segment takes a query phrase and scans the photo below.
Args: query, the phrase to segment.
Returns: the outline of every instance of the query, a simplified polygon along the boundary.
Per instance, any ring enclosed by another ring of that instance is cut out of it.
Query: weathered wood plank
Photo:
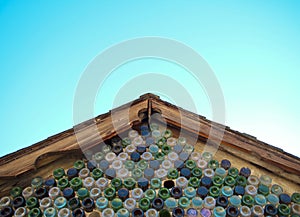
[[[223,127],[225,128],[224,135],[222,141],[222,146],[228,146],[233,147],[240,151],[242,155],[251,156],[255,156],[261,163],[266,162],[281,169],[286,172],[294,174],[299,177],[295,181],[300,182],[300,159],[297,157],[287,153],[282,150],[266,144],[258,140],[254,139],[256,137],[250,137],[236,131],[234,131],[227,127]],[[160,110],[162,115],[167,121],[169,123],[179,128],[184,128],[188,131],[198,133],[194,129],[200,124],[200,129],[199,136],[206,138],[208,138],[212,125],[212,122],[202,117],[182,109],[160,100],[154,99],[152,101],[152,108]],[[187,126],[181,126],[181,118],[185,120]],[[217,123],[215,127],[216,130],[221,130]]]
[[[132,127],[136,127],[142,120],[150,117],[153,112],[159,112],[162,117],[166,119],[168,126],[178,133],[180,129],[185,130],[187,136],[197,134],[199,141],[196,146],[196,150],[202,151],[209,134],[211,127],[220,130],[225,127],[208,120],[204,117],[192,113],[161,100],[157,96],[150,94],[146,94],[135,100],[98,117],[84,122],[76,126],[79,130],[77,135],[85,141],[85,147],[81,147],[84,150],[92,149],[98,146],[100,141],[108,140],[119,133],[125,133]],[[66,168],[70,167],[74,160],[82,157],[82,151],[79,146],[73,129],[70,129],[31,146],[16,152],[0,158],[0,195],[7,194],[11,187],[15,185],[27,186],[35,175],[40,175],[44,177],[49,176],[49,172],[60,166]],[[216,158],[227,157],[238,165],[247,165],[254,168],[254,173],[258,175],[264,173],[271,174],[276,182],[293,190],[299,191],[300,177],[300,159],[279,149],[257,140],[255,137],[249,136],[232,130],[226,126],[221,147],[216,153]],[[181,126],[181,117],[185,118],[186,126]],[[200,122],[200,132],[196,132],[195,128]],[[94,126],[98,127],[96,132]],[[98,139],[101,134],[101,140]],[[113,114],[113,120],[111,114]]]

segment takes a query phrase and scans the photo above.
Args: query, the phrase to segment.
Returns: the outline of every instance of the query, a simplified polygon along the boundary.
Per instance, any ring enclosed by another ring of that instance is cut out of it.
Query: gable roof
[[[165,119],[168,125],[178,128],[182,127],[180,122],[179,115],[184,115],[187,122],[185,130],[191,133],[195,133],[193,129],[196,125],[200,124],[200,132],[197,133],[200,140],[205,142],[208,138],[210,129],[213,124],[217,129],[225,128],[223,139],[219,148],[226,152],[239,157],[259,167],[261,167],[300,185],[299,175],[300,177],[300,159],[297,157],[285,152],[281,149],[275,147],[258,140],[254,137],[231,129],[229,127],[217,124],[203,117],[178,107],[168,102],[162,100],[157,96],[153,94],[146,94],[133,101],[112,110],[107,113],[98,116],[93,119],[88,120],[76,126],[80,128],[80,133],[83,137],[86,136],[86,146],[84,150],[92,148],[98,144],[97,133],[91,134],[89,130],[95,123],[103,141],[110,139],[117,135],[113,125],[111,116],[112,112],[118,117],[116,120],[119,127],[118,132],[124,132],[128,130],[136,124],[149,117],[154,113],[160,113]],[[82,155],[82,153],[75,136],[74,131],[74,127],[35,144],[0,158],[0,188],[5,181],[17,178],[43,167],[48,164],[65,155]],[[129,122],[125,121],[126,112],[128,107],[130,107],[129,118]]]

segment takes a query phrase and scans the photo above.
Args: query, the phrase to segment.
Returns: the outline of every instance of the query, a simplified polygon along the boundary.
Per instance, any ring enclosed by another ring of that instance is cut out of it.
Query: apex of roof
[[[212,127],[217,130],[225,129],[221,144],[219,148],[235,156],[239,156],[242,159],[272,172],[276,171],[277,174],[299,184],[300,168],[300,159],[275,147],[258,140],[254,137],[231,129],[228,127],[209,120],[202,116],[193,113],[162,100],[160,97],[151,93],[146,93],[133,101],[112,110],[80,124],[75,127],[80,127],[80,134],[86,138],[87,144],[84,150],[79,145],[73,128],[64,131],[23,149],[0,158],[0,183],[20,177],[32,172],[64,156],[72,156],[70,155],[82,156],[82,151],[90,149],[98,145],[99,133],[103,141],[106,141],[117,135],[111,116],[113,112],[119,117],[115,120],[119,126],[118,132],[125,132],[144,121],[150,119],[152,114],[157,113],[163,117],[169,126],[178,129],[184,128],[184,130],[192,134],[196,134],[199,140],[206,142]],[[98,132],[90,131],[91,127],[97,125]],[[181,125],[181,117],[185,118],[186,125]],[[194,130],[196,125],[200,125],[200,132]],[[123,117],[128,116],[128,118]]]

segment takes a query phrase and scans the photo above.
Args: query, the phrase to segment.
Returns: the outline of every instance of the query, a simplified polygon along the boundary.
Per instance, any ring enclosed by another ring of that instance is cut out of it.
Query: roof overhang
[[[161,100],[158,96],[151,94],[145,94],[135,100],[80,124],[75,126],[80,137],[86,140],[84,147],[80,147],[74,132],[74,128],[67,130],[28,147],[0,158],[0,187],[6,181],[15,179],[43,167],[61,157],[69,154],[82,155],[82,151],[91,149],[99,144],[99,134],[102,141],[107,141],[118,134],[116,133],[125,132],[144,121],[150,119],[153,113],[158,113],[164,118],[169,126],[178,129],[184,128],[184,130],[192,134],[197,134],[198,139],[205,142],[209,138],[209,134],[212,126],[216,131],[225,129],[220,147],[220,149],[259,167],[263,167],[267,170],[293,182],[300,185],[300,159],[297,157],[285,152],[281,149],[275,147],[258,140],[254,137],[231,129],[229,127],[218,124],[198,115],[176,106],[168,102]],[[185,124],[183,127],[180,118],[185,117]],[[200,125],[200,132],[195,131],[195,127]],[[98,132],[92,130],[94,126],[97,126]],[[114,114],[114,118],[112,120],[112,114]],[[114,126],[118,126],[117,131]]]

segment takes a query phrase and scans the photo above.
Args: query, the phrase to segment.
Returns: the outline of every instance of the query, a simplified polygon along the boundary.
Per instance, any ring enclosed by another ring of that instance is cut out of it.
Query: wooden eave
[[[212,124],[218,131],[225,127],[225,131],[220,148],[225,151],[244,160],[249,162],[255,166],[262,167],[297,184],[300,184],[300,159],[297,157],[285,152],[281,149],[274,147],[256,139],[255,137],[244,134],[208,120],[204,117],[185,110],[160,99],[158,96],[151,94],[146,94],[133,101],[90,120],[84,122],[79,125],[82,136],[86,136],[87,144],[86,149],[92,148],[97,145],[99,133],[91,134],[90,129],[95,123],[103,141],[107,140],[117,135],[111,118],[111,111],[117,118],[118,126],[120,126],[119,132],[124,132],[128,130],[133,126],[149,116],[154,112],[160,113],[162,117],[167,120],[167,124],[176,128],[181,128],[180,119],[180,114],[186,118],[186,123],[185,130],[192,134],[199,121],[201,131],[198,133],[199,139],[205,141],[208,137]],[[80,155],[81,151],[76,139],[74,132],[74,127],[70,129],[55,135],[33,145],[0,158],[0,189],[2,183],[10,180],[17,179],[25,174],[35,171],[63,156],[70,153]],[[129,123],[124,117],[128,116],[127,111],[130,106],[129,119]]]

